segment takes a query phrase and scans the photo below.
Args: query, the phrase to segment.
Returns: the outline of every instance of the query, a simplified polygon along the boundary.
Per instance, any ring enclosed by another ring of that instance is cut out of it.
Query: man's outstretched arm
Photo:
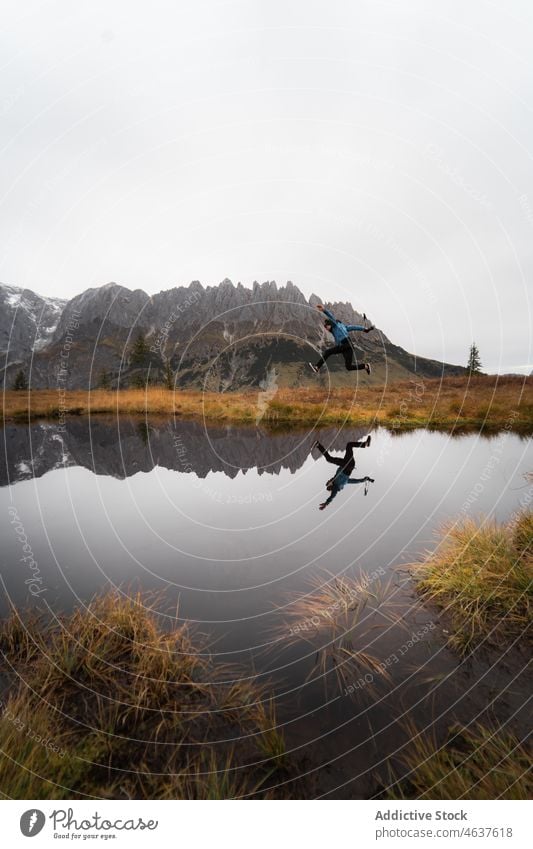
[[[332,501],[336,496],[337,495],[337,491],[333,491],[331,495],[329,496],[327,500],[319,505],[319,509],[322,510],[326,508]]]
[[[331,321],[336,324],[337,320],[330,310],[329,310],[321,304],[317,304],[317,309],[321,312]]]
[[[374,326],[369,327],[367,328],[363,326],[359,325],[347,325],[347,330],[350,331],[362,331],[367,333],[375,329]]]
[[[372,477],[365,476],[365,477],[358,479],[353,478],[349,478],[346,483],[353,484],[358,484],[368,482],[374,483],[374,479],[370,478]]]

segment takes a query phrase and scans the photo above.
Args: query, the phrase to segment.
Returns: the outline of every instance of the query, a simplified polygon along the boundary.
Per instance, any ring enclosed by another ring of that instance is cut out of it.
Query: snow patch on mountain
[[[30,290],[0,283],[0,350],[8,352],[10,361],[23,357],[32,351],[40,351],[50,340],[57,327],[67,301],[63,299],[40,296]]]
[[[17,307],[20,305],[22,297],[22,291],[15,291],[10,289],[6,287],[7,294],[6,299],[8,305],[12,307]]]
[[[32,470],[27,463],[23,461],[19,461],[16,465],[16,469],[20,476],[25,475],[32,475]]]

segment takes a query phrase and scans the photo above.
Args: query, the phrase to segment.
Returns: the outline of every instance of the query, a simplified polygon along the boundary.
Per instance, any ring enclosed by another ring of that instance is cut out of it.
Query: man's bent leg
[[[353,360],[354,356],[354,352],[352,347],[350,343],[342,346],[342,352],[345,362],[345,366],[346,370],[360,370],[365,368],[365,363],[354,363]]]
[[[334,464],[339,466],[343,463],[342,459],[334,457],[328,452],[320,442],[316,442],[316,446],[321,453],[327,461]]]
[[[320,369],[321,367],[330,356],[337,354],[343,353],[343,346],[336,345],[329,348],[325,349],[320,358],[316,364],[316,368]]]

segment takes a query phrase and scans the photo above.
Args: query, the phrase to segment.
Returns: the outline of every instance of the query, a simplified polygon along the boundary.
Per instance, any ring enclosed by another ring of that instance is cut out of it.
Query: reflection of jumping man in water
[[[347,443],[344,458],[338,458],[334,457],[317,441],[313,447],[317,447],[327,461],[336,465],[339,467],[334,476],[327,481],[326,485],[326,489],[331,493],[327,500],[319,505],[319,509],[322,510],[326,508],[336,496],[339,491],[348,483],[352,484],[359,483],[373,483],[375,480],[367,476],[360,478],[351,478],[350,476],[355,466],[355,459],[353,453],[353,448],[364,448],[369,446],[371,442],[370,434],[364,441],[353,441]]]

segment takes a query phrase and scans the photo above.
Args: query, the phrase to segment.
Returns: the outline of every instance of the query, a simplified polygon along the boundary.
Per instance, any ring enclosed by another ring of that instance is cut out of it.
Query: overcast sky
[[[420,355],[464,364],[472,338],[477,341],[487,371],[531,371],[531,304],[533,264],[533,6],[526,0],[443,0],[439,2],[400,0],[267,0],[164,2],[3,1],[2,6],[0,97],[0,227],[0,281],[64,298],[111,280],[152,293],[196,279],[214,285],[226,277],[250,286],[254,280],[294,281],[306,294],[351,301],[399,344]]]

